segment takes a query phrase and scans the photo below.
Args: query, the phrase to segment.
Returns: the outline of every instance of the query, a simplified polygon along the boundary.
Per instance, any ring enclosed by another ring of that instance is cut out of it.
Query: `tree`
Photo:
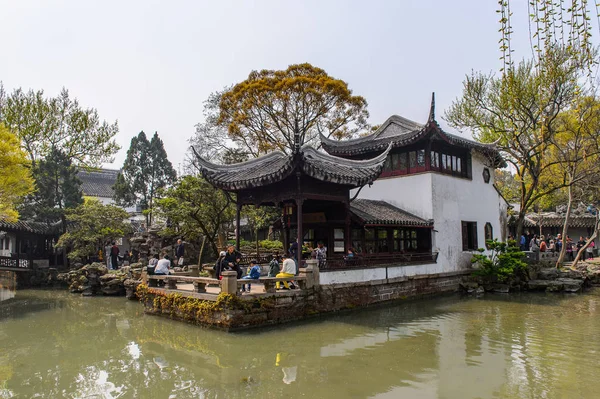
[[[66,216],[69,226],[66,232],[60,236],[56,246],[60,248],[70,248],[68,255],[69,259],[74,260],[84,260],[97,254],[99,250],[103,250],[106,242],[115,240],[131,233],[132,229],[128,220],[129,214],[121,208],[111,205],[104,205],[95,199],[86,199],[84,203],[67,211]]]
[[[119,205],[129,206],[139,203],[146,215],[146,222],[149,227],[152,223],[152,212],[153,202],[160,190],[172,184],[176,179],[176,173],[171,163],[168,159],[163,143],[156,132],[149,143],[143,131],[132,139],[125,161],[114,187],[115,191],[115,199]]]
[[[206,237],[214,253],[219,254],[219,247],[224,243],[227,231],[231,229],[231,224],[235,217],[235,208],[226,194],[221,190],[214,188],[202,178],[189,175],[183,177],[172,187],[165,190],[161,199],[156,200],[155,210],[162,217],[169,220],[171,225],[169,233],[183,235],[187,241]]]
[[[532,61],[523,61],[516,67],[507,70],[499,77],[477,73],[468,76],[463,84],[462,97],[455,101],[445,115],[450,125],[460,130],[469,129],[473,131],[477,140],[488,143],[495,142],[508,163],[516,173],[516,179],[520,186],[520,209],[517,221],[517,237],[521,234],[526,213],[536,201],[563,186],[553,184],[543,189],[540,185],[543,174],[556,163],[546,158],[547,152],[557,131],[558,116],[572,106],[581,94],[577,81],[582,73],[581,64],[571,58],[569,53],[560,48],[556,48],[540,61],[543,65],[537,68]]]
[[[78,171],[68,156],[59,149],[53,148],[46,159],[40,160],[33,169],[33,175],[35,179],[36,192],[27,200],[22,213],[37,220],[51,224],[60,221],[62,225],[62,231],[66,233],[67,223],[66,215],[69,209],[74,208],[83,203],[83,198],[81,188],[81,182],[77,176]]]
[[[31,174],[30,163],[25,152],[20,147],[19,139],[4,126],[0,122],[0,219],[4,219],[10,221],[16,221],[19,215],[17,211],[17,206],[21,204],[25,196],[33,192],[34,188],[34,183]]]
[[[531,0],[527,2],[528,30],[528,34],[534,62],[539,65],[549,52],[553,51],[554,47],[558,45],[565,48],[571,57],[578,59],[588,68],[588,78],[592,79],[592,68],[597,62],[594,52],[594,47],[592,43],[592,33],[591,16],[597,16],[597,12],[587,0]],[[512,23],[513,13],[511,9],[511,0],[498,0],[499,7],[497,11],[500,16],[500,27],[499,31],[501,35],[499,42],[500,46],[501,56],[504,66],[503,70],[513,69],[512,52],[512,36],[514,32]]]
[[[367,120],[368,116],[367,103],[363,97],[355,96],[344,81],[332,77],[321,69],[305,63],[290,66],[284,71],[263,70],[259,71],[252,71],[246,80],[220,93],[215,93],[209,103],[218,101],[218,117],[215,123],[227,128],[230,139],[254,157],[276,150],[291,152],[294,148],[294,133],[297,129],[300,134],[300,144],[317,144],[319,133],[340,139],[351,137],[368,127]]]
[[[76,99],[71,99],[67,90],[63,88],[60,94],[54,98],[46,98],[42,90],[35,92],[31,90],[25,93],[20,87],[7,96],[0,84],[0,121],[18,136],[24,149],[34,165],[39,160],[48,157],[54,148],[60,148],[65,155],[76,163],[91,166],[97,166],[104,162],[112,162],[112,157],[120,148],[114,139],[119,130],[117,122],[110,124],[105,121],[101,121],[96,109],[90,108],[83,108]]]
[[[279,207],[273,207],[263,206],[259,207],[255,206],[247,206],[242,208],[242,217],[246,219],[250,228],[251,232],[255,239],[257,256],[258,256],[260,251],[259,246],[258,232],[260,229],[267,228],[282,215]]]
[[[561,114],[558,119],[557,132],[551,139],[552,145],[549,149],[548,157],[551,165],[545,178],[554,181],[558,180],[567,192],[567,208],[562,233],[562,237],[566,239],[569,225],[575,189],[583,182],[583,192],[589,187],[589,180],[596,179],[600,173],[600,104],[593,98],[585,98],[572,109]],[[561,265],[566,252],[566,245],[563,245],[557,263],[557,268]]]

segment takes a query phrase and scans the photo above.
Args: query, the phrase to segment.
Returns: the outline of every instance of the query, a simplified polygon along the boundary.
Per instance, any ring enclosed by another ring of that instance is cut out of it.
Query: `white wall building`
[[[404,267],[395,270],[388,269],[338,272],[339,275],[324,274],[325,283],[337,283],[378,279],[383,275],[388,278],[402,276],[460,271],[468,268],[474,251],[484,246],[487,239],[506,240],[508,204],[494,186],[494,168],[505,165],[494,145],[483,144],[444,132],[435,120],[433,101],[429,119],[425,126],[398,116],[392,116],[374,133],[354,140],[336,141],[322,137],[323,148],[332,155],[357,159],[366,159],[392,145],[384,170],[379,178],[371,185],[352,192],[360,198],[385,201],[424,220],[433,220],[431,239],[431,250],[438,253],[437,263]],[[369,276],[359,276],[358,273],[368,272]]]

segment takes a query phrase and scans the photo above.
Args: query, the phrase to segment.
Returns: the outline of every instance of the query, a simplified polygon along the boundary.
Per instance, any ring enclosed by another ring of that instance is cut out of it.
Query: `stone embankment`
[[[536,291],[577,293],[582,291],[587,287],[595,285],[600,285],[600,264],[580,262],[575,270],[567,267],[559,269],[552,267],[530,267],[527,278],[515,278],[509,281],[502,283],[491,281],[481,277],[470,276],[464,278],[460,285],[462,291],[469,294],[482,294],[486,292],[504,293],[524,291]]]
[[[58,285],[68,288],[73,293],[80,293],[84,296],[103,295],[120,296],[129,294],[127,298],[135,299],[135,289],[140,282],[142,270],[141,264],[133,264],[129,266],[125,266],[117,270],[108,270],[104,264],[100,263],[92,263],[71,271],[57,274],[55,278]]]

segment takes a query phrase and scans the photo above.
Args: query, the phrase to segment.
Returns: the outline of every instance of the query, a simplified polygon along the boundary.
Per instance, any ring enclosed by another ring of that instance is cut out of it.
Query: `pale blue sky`
[[[245,79],[252,69],[283,69],[289,64],[309,62],[348,82],[351,89],[368,100],[372,124],[381,123],[393,113],[421,122],[426,121],[431,92],[436,91],[438,115],[461,93],[462,79],[472,70],[492,71],[500,68],[496,0],[292,1],[94,1],[69,0],[57,1],[0,0],[0,36],[1,44],[0,78],[8,91],[17,87],[41,89],[55,96],[64,85],[83,105],[97,108],[103,119],[119,121],[120,131],[117,140],[122,147],[112,167],[120,167],[132,136],[143,130],[150,134],[157,130],[175,167],[183,161],[188,139],[194,132],[194,125],[201,120],[203,103],[209,93]],[[527,1],[514,0],[515,28],[525,35],[527,27]],[[514,46],[526,55],[529,47],[528,40],[518,40]]]

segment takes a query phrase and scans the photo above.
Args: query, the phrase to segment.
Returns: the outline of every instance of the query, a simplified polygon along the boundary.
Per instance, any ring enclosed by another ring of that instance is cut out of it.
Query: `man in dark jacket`
[[[110,253],[111,261],[111,268],[115,270],[118,269],[118,256],[120,251],[118,246],[117,246],[115,241],[113,241]]]
[[[241,259],[241,255],[236,251],[234,246],[230,245],[222,261],[222,266],[221,270],[225,270],[229,268],[237,272],[237,278],[240,279],[242,275],[242,271],[239,265]]]
[[[184,244],[181,239],[178,239],[175,254],[176,252],[176,257],[178,260],[177,262],[178,266],[183,266],[184,262],[184,253],[185,247],[184,249]]]

